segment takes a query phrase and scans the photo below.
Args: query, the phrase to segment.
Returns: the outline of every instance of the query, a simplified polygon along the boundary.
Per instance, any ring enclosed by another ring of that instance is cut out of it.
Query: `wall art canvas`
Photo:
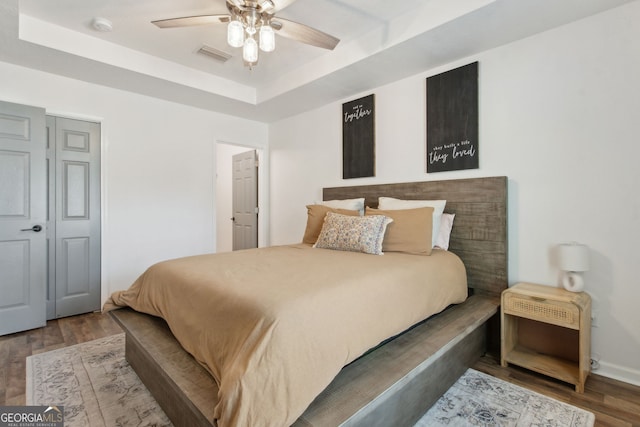
[[[343,126],[343,179],[375,176],[375,103],[374,94],[352,101],[343,104],[343,112],[342,116]]]
[[[470,169],[475,169],[479,168],[478,135],[478,61],[470,64],[427,78],[426,92],[427,104],[426,122],[427,148],[426,173]]]

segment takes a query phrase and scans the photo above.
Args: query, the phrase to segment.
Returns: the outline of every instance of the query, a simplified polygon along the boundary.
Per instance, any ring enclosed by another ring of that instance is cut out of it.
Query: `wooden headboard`
[[[500,294],[508,285],[507,196],[507,176],[449,180],[323,188],[323,200],[343,199],[364,197],[366,206],[377,207],[378,197],[382,196],[410,200],[430,200],[447,199],[445,212],[456,214],[451,235],[449,250],[457,254],[463,261],[467,269],[468,286],[478,293]]]

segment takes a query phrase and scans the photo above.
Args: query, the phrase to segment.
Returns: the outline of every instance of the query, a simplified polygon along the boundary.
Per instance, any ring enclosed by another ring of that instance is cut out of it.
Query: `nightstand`
[[[582,292],[577,293],[558,288],[528,283],[519,283],[502,292],[501,317],[501,363],[505,368],[510,363],[550,376],[575,385],[575,390],[580,393],[584,393],[584,385],[591,368],[590,346],[591,326],[591,299],[588,293]]]

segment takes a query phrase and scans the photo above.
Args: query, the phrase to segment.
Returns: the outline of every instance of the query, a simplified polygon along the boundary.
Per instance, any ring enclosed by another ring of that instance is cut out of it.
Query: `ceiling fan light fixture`
[[[243,52],[243,58],[245,62],[250,63],[257,63],[258,59],[258,45],[253,37],[249,37],[244,41]]]
[[[296,0],[225,0],[229,14],[203,15],[189,16],[152,21],[153,24],[160,28],[184,27],[223,23],[227,24],[227,41],[230,46],[236,48],[242,48],[244,63],[250,68],[257,65],[259,51],[270,52],[275,51],[275,32],[284,37],[322,48],[333,50],[340,40],[312,27],[282,18],[276,18],[274,14]],[[225,58],[224,56],[205,50],[198,51],[209,56]]]
[[[270,52],[274,51],[275,47],[275,33],[272,27],[268,24],[264,24],[260,27],[259,38],[259,48],[265,52]]]
[[[242,47],[244,43],[244,28],[241,22],[237,20],[231,20],[228,25],[227,32],[227,40],[229,45],[233,47]]]

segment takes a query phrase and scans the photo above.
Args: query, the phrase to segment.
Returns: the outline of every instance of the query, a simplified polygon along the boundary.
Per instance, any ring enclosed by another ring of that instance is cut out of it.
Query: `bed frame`
[[[464,303],[453,306],[417,325],[344,367],[337,377],[311,404],[293,426],[299,427],[318,426],[412,426],[453,383],[495,342],[499,327],[496,323],[500,293],[507,288],[507,177],[483,178],[327,188],[323,190],[323,200],[365,197],[368,206],[376,207],[379,195],[407,199],[447,199],[446,212],[456,214],[449,250],[459,255],[466,265],[470,297]],[[163,320],[125,308],[109,312],[126,331],[126,358],[175,426],[211,426],[218,389],[212,378],[178,343]]]

